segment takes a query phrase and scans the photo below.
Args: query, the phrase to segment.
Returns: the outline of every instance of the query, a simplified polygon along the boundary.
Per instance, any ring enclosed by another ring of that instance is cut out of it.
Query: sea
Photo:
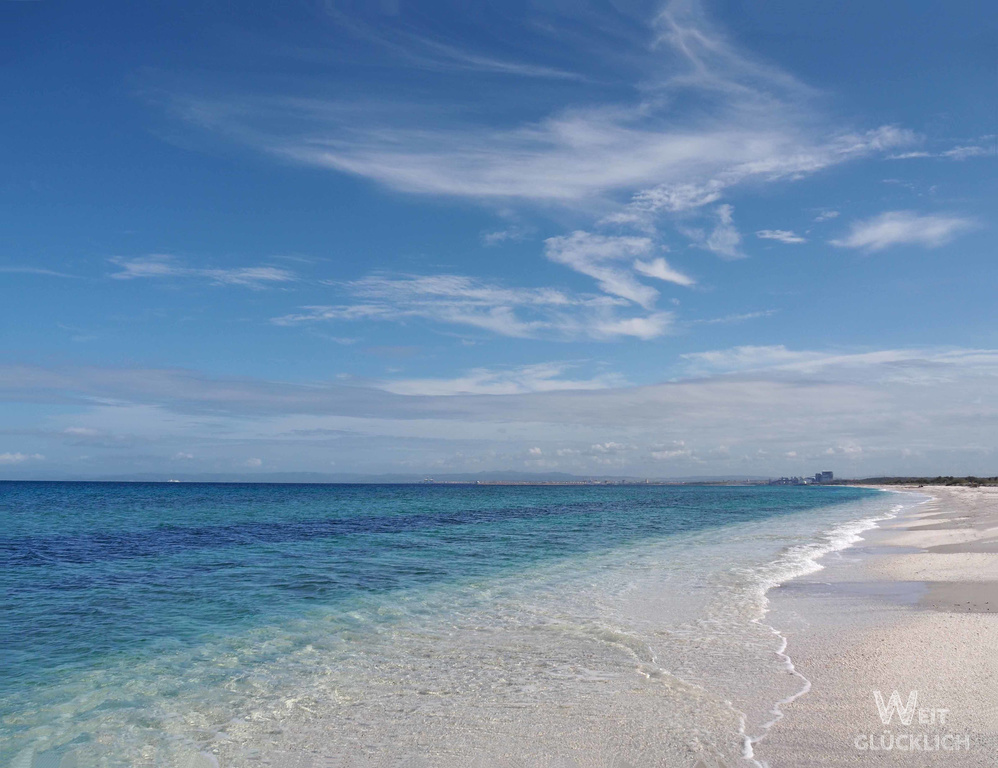
[[[196,484],[192,483],[4,483],[0,495],[0,765],[22,768],[277,766],[281,768],[632,767],[755,766],[754,749],[791,700],[809,688],[779,628],[767,624],[767,590],[816,569],[868,529],[914,503],[901,493],[842,486],[581,485],[577,486]]]

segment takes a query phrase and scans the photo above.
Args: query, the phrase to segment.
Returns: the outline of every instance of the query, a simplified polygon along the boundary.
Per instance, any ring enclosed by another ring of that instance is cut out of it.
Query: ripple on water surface
[[[762,622],[766,587],[813,567],[815,557],[848,541],[854,529],[842,524],[883,515],[897,498],[848,488],[518,488],[6,484],[0,491],[5,629],[2,693],[2,761],[55,765],[69,753],[78,765],[315,764],[365,760],[375,765],[410,756],[433,765],[467,765],[474,755],[485,764],[546,765],[564,757],[580,764],[683,765],[706,753],[735,762],[770,719],[773,703],[797,694],[802,684],[779,653],[781,638]]]

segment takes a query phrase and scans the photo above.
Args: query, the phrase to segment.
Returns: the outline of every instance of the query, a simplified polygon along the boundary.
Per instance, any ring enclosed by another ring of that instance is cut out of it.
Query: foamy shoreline
[[[812,685],[809,692],[783,706],[783,717],[755,747],[754,759],[772,768],[809,766],[922,765],[993,766],[998,752],[998,619],[998,488],[930,488],[906,488],[932,497],[862,535],[862,541],[823,560],[824,570],[772,590],[769,622],[788,638],[787,655]],[[899,707],[885,724],[893,692],[897,691]]]

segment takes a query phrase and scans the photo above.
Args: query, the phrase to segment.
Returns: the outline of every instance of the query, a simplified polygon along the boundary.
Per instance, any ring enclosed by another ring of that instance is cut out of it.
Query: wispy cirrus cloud
[[[497,246],[504,243],[518,241],[524,239],[528,233],[524,228],[517,226],[511,226],[506,228],[483,233],[481,236],[481,241],[484,246],[489,247]]]
[[[680,231],[689,238],[695,246],[712,252],[726,260],[734,260],[747,257],[741,248],[742,237],[733,220],[733,205],[723,204],[714,209],[714,226],[708,233],[704,229],[680,227]]]
[[[30,266],[0,266],[0,273],[9,274],[24,274],[74,279],[78,276],[50,269]]]
[[[339,322],[372,320],[397,322],[418,318],[437,323],[469,327],[513,338],[542,338],[568,340],[583,338],[603,340],[626,337],[648,340],[668,334],[673,322],[673,313],[654,308],[660,292],[640,280],[639,276],[686,286],[695,285],[695,280],[670,266],[663,257],[654,255],[662,250],[650,237],[608,236],[579,230],[564,236],[547,238],[544,251],[548,259],[594,279],[603,295],[542,288],[515,288],[462,275],[396,276],[372,275],[357,281],[330,284],[345,290],[351,297],[350,303],[305,306],[301,311],[272,319],[275,324],[287,326],[319,322]]]
[[[268,266],[229,268],[201,268],[187,267],[173,256],[161,254],[155,254],[130,259],[118,258],[110,260],[118,267],[118,271],[110,274],[111,279],[122,280],[178,278],[202,278],[218,285],[235,285],[258,289],[271,284],[295,282],[298,278],[296,274],[286,269]]]
[[[519,338],[655,338],[667,332],[673,315],[654,308],[660,292],[647,279],[691,287],[696,281],[662,257],[661,227],[674,226],[697,246],[727,260],[745,258],[744,243],[725,195],[738,185],[787,183],[849,161],[906,148],[917,140],[912,131],[889,125],[860,130],[828,120],[813,89],[737,47],[710,22],[698,0],[674,0],[652,11],[620,13],[595,24],[599,11],[586,15],[585,49],[577,51],[576,62],[613,60],[615,87],[580,90],[572,69],[551,65],[546,46],[521,71],[497,54],[470,51],[420,31],[416,18],[365,20],[363,8],[335,11],[338,22],[358,37],[432,68],[464,68],[536,77],[545,98],[528,109],[482,110],[449,87],[435,89],[431,82],[417,103],[400,96],[356,99],[303,88],[291,93],[250,87],[213,95],[174,94],[170,103],[181,118],[285,160],[358,176],[407,193],[468,198],[516,212],[517,206],[544,204],[593,218],[593,225],[545,240],[543,256],[594,279],[605,298],[574,296],[568,304],[543,304],[528,293],[509,303],[455,296],[414,299],[411,289],[429,287],[431,277],[412,279],[406,284],[354,283],[353,292],[403,291],[401,306],[383,294],[350,304],[316,305],[274,320],[280,324],[368,319],[397,320],[417,317],[436,322],[468,326]],[[553,36],[579,34],[578,15],[558,9],[543,25]],[[519,102],[520,94],[490,82],[485,86],[498,104]],[[495,245],[517,237],[521,230],[506,227],[483,235],[483,245]],[[613,227],[638,230],[640,237],[604,234]],[[644,314],[625,313],[617,298],[643,308]],[[765,230],[784,242],[797,242],[781,230]],[[619,67],[623,36],[627,38],[627,63]],[[533,27],[517,38],[535,41]]]
[[[792,107],[784,106],[786,122],[759,111],[770,100],[760,94],[756,104],[744,92],[725,108],[727,115],[680,125],[663,116],[655,119],[656,104],[571,108],[522,127],[503,130],[482,126],[421,127],[409,128],[390,124],[360,128],[353,123],[360,111],[352,104],[337,105],[308,98],[249,98],[239,105],[223,106],[194,102],[184,109],[219,129],[231,131],[273,154],[306,164],[363,176],[404,192],[482,198],[514,198],[572,205],[614,192],[630,192],[634,196],[629,208],[635,215],[687,211],[718,201],[725,190],[747,181],[771,182],[799,178],[847,161],[911,143],[914,134],[890,125],[859,134],[815,135],[800,125]],[[307,136],[288,134],[271,124],[268,129],[231,126],[232,115],[261,115],[270,111],[296,114],[295,124],[312,124]]]
[[[550,338],[559,339],[588,338],[603,340],[626,336],[648,339],[667,334],[672,323],[672,313],[653,311],[637,316],[628,313],[628,301],[619,297],[591,294],[574,294],[550,288],[515,288],[460,275],[408,276],[373,275],[363,279],[339,284],[351,297],[352,303],[304,307],[302,312],[273,318],[273,324],[288,326],[319,322],[369,320],[394,321],[417,318],[443,324],[469,327],[513,338]]]
[[[660,294],[657,290],[638,281],[634,276],[634,272],[650,277],[687,286],[693,284],[693,280],[668,266],[664,258],[660,257],[648,262],[642,261],[636,257],[648,256],[658,250],[650,238],[638,237],[606,236],[582,231],[575,231],[569,235],[549,238],[545,242],[545,254],[549,260],[565,265],[576,271],[594,278],[605,293],[625,299],[646,308],[651,308]]]
[[[662,212],[683,214],[695,211],[720,200],[726,191],[746,182],[769,183],[796,180],[842,163],[881,153],[895,147],[902,147],[914,141],[915,133],[895,126],[882,126],[862,133],[846,132],[822,138],[806,130],[777,138],[773,136],[742,136],[740,140],[753,149],[751,155],[741,160],[715,164],[711,168],[687,174],[685,178],[667,181],[635,193],[625,210],[631,221],[640,222]],[[760,109],[766,99],[760,95]],[[789,105],[782,105],[786,110],[794,111]]]
[[[686,363],[688,371],[695,374],[729,372],[778,368],[782,366],[802,364],[829,358],[827,353],[791,350],[783,345],[772,345],[766,346],[747,345],[727,349],[683,354],[682,358]]]
[[[397,379],[376,383],[377,388],[393,393],[404,395],[447,396],[454,395],[509,395],[539,392],[593,390],[626,385],[625,379],[616,374],[600,374],[587,379],[567,378],[563,375],[575,366],[564,363],[544,363],[531,365],[500,369],[476,368],[458,377],[446,378]]]
[[[772,309],[743,313],[731,314],[714,318],[689,321],[692,324],[704,324],[708,325],[721,324],[737,324],[750,320],[773,316],[778,313],[778,310]]]
[[[589,208],[593,201],[623,194],[633,217],[688,210],[716,202],[728,188],[748,181],[767,183],[798,178],[846,161],[911,144],[915,134],[892,125],[861,131],[823,124],[812,90],[776,67],[768,66],[738,48],[710,24],[698,1],[675,0],[629,23],[629,76],[612,95],[580,99],[580,91],[563,83],[571,73],[556,68],[527,66],[522,72],[549,77],[548,114],[524,116],[518,122],[474,120],[449,88],[415,105],[395,100],[358,102],[309,93],[247,93],[216,96],[175,95],[171,103],[179,117],[295,162],[361,176],[410,193],[543,202]],[[392,36],[392,51],[424,60],[429,50],[453,64],[505,68],[501,62],[408,32]],[[580,60],[618,60],[622,41],[613,24],[590,28]],[[580,19],[570,14],[548,20],[553,36],[579,33]],[[677,99],[691,101],[697,108],[680,112],[673,108]],[[383,39],[369,23],[363,34]],[[351,15],[340,13],[341,23],[353,24]],[[496,98],[513,98],[509,92],[499,91]],[[524,39],[531,38],[534,28],[524,30]]]
[[[671,267],[662,256],[649,261],[635,260],[633,267],[635,271],[642,275],[686,287],[696,285],[695,279]]]
[[[717,374],[745,374],[766,371],[777,373],[791,372],[808,375],[835,371],[837,376],[857,381],[856,372],[862,370],[877,370],[884,383],[890,380],[914,382],[932,379],[942,383],[952,372],[959,370],[985,372],[989,375],[998,375],[998,356],[993,350],[901,349],[887,349],[867,351],[839,350],[795,350],[782,345],[747,345],[736,347],[681,355],[687,373],[692,375]]]
[[[960,145],[940,153],[941,158],[942,157],[959,161],[968,159],[974,157],[981,157],[994,155],[994,150],[982,146],[974,145]]]
[[[773,240],[787,244],[799,244],[807,242],[806,238],[797,234],[791,230],[773,230],[767,229],[765,230],[760,230],[755,233],[758,238],[762,239]]]
[[[958,161],[962,161],[977,157],[995,156],[995,149],[976,144],[956,145],[948,150],[933,152],[922,150],[893,153],[887,157],[892,160],[902,160],[932,158],[940,158]]]
[[[849,233],[844,237],[830,241],[833,245],[875,252],[897,245],[915,245],[931,248],[945,245],[959,235],[975,228],[976,224],[973,219],[954,215],[922,214],[912,211],[888,211],[872,218],[853,223]]]
[[[521,57],[473,49],[462,43],[448,38],[438,29],[435,34],[417,32],[413,19],[407,16],[405,8],[397,6],[387,13],[384,6],[360,3],[352,8],[347,4],[334,4],[325,4],[324,11],[335,24],[350,34],[356,40],[371,46],[381,59],[388,56],[407,66],[434,72],[479,72],[525,78],[582,81],[589,79],[584,74],[562,67],[523,58],[521,45],[516,47],[521,51]],[[302,58],[328,58],[328,52],[307,51]]]
[[[404,51],[406,57],[417,62],[430,69],[463,69],[491,73],[497,73],[522,77],[561,80],[576,80],[583,81],[587,79],[584,75],[563,69],[520,61],[503,59],[481,54],[469,49],[414,35],[408,35],[408,41],[411,45],[401,45],[396,50]],[[422,55],[415,52],[414,48],[423,48]]]

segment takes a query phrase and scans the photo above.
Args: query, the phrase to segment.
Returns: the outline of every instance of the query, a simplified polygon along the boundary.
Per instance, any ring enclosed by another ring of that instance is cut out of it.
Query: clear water
[[[689,765],[704,757],[751,765],[752,747],[785,702],[807,687],[783,654],[782,636],[764,623],[767,588],[814,568],[820,554],[847,545],[872,520],[897,512],[904,496],[844,487],[624,487],[368,486],[0,483],[0,560],[3,564],[0,633],[0,764],[32,767],[134,766],[517,765]]]

